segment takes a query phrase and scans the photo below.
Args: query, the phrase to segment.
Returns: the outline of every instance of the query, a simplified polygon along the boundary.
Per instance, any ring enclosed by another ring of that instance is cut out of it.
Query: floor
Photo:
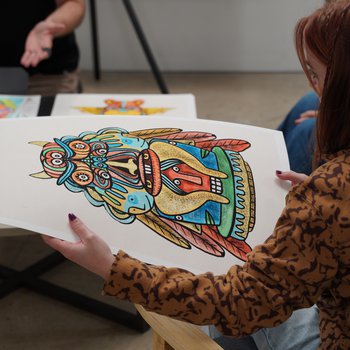
[[[111,350],[152,349],[151,332],[139,333],[97,316],[64,304],[26,289],[19,289],[0,300],[0,350],[18,350],[75,349],[93,350],[98,349]],[[205,119],[251,124],[264,127],[275,128],[296,100],[309,89],[303,74],[283,74],[171,73],[164,76],[171,93],[193,93],[196,97],[198,116]],[[152,76],[147,73],[119,73],[103,72],[101,81],[95,81],[91,72],[82,72],[82,80],[85,93],[159,93],[156,84]],[[52,252],[37,235],[19,231],[20,235],[4,237],[0,237],[0,263],[15,269],[21,269]],[[116,305],[120,308],[133,311],[131,305],[114,301],[100,295],[102,284],[100,279],[70,263],[66,262],[44,275],[45,279]]]

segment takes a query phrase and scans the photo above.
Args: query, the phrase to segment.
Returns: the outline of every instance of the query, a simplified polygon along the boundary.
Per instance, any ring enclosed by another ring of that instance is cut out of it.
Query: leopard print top
[[[263,327],[273,327],[287,319],[295,309],[306,308],[316,303],[320,310],[321,349],[350,349],[350,173],[350,150],[335,154],[329,161],[319,168],[305,181],[293,187],[286,198],[286,205],[276,225],[273,233],[264,244],[257,246],[248,256],[248,261],[242,266],[232,266],[226,274],[215,276],[211,273],[196,275],[181,269],[150,265],[132,258],[122,251],[119,252],[112,267],[110,278],[105,284],[104,292],[109,295],[143,305],[146,309],[197,324],[214,324],[224,334],[239,337],[249,334]]]

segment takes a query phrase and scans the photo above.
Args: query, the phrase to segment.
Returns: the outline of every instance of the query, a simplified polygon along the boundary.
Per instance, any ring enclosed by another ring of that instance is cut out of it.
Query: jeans
[[[310,350],[316,350],[318,347],[320,342],[319,327],[319,312],[317,306],[294,311],[290,318],[280,325],[273,328],[264,328],[251,335],[251,336],[240,339],[236,339],[229,337],[220,335],[213,327],[210,327],[210,334],[221,347],[225,350]]]
[[[312,170],[312,162],[315,145],[315,131],[316,119],[314,118],[307,119],[298,125],[294,121],[299,118],[300,114],[309,110],[318,110],[319,106],[319,97],[314,92],[310,92],[301,98],[291,110],[285,118],[278,128],[278,130],[282,131],[285,139],[291,170],[309,175]]]
[[[252,336],[259,350],[296,350],[300,349],[307,350],[316,350],[320,344],[319,323],[319,309],[314,305],[313,307],[294,311],[290,318],[279,326],[272,328],[265,328],[253,334]]]

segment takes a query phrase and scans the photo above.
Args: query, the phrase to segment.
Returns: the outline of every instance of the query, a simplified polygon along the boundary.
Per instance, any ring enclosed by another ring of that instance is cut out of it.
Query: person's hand
[[[80,241],[72,243],[45,235],[42,235],[44,242],[59,252],[68,259],[78,264],[96,274],[100,276],[106,281],[109,277],[111,267],[114,261],[114,257],[108,245],[98,236],[89,229],[80,219],[76,218],[74,214],[69,214],[69,220],[70,226],[80,239]]]
[[[276,170],[276,175],[279,179],[284,180],[291,181],[292,185],[295,185],[305,180],[308,176],[304,174],[295,172],[293,171],[287,171],[283,172],[278,170]]]
[[[53,38],[58,35],[65,29],[65,25],[61,23],[55,23],[49,20],[45,20],[38,23],[30,32],[27,37],[25,45],[25,50],[23,54],[21,59],[21,63],[24,67],[28,68],[30,66],[36,67],[41,61],[50,57],[52,47],[53,43]]]
[[[299,124],[306,120],[306,119],[315,118],[317,117],[318,111],[316,110],[309,110],[300,114],[299,119],[298,117],[295,121],[295,124]]]

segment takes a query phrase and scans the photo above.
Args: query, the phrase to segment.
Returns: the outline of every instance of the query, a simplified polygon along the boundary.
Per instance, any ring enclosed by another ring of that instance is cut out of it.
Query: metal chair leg
[[[165,82],[149,45],[139,21],[132,5],[129,0],[123,0],[123,3],[129,16],[144,52],[151,68],[160,90],[164,94],[168,94],[169,92]]]
[[[98,33],[97,20],[96,7],[95,0],[90,0],[90,18],[91,22],[92,40],[93,57],[94,69],[94,75],[96,80],[100,80],[100,71],[99,52]]]
[[[164,94],[168,94],[169,90],[164,80],[164,79],[152,52],[140,23],[133,7],[129,0],[123,0],[123,3],[138,38],[151,69],[154,77],[160,90]],[[92,29],[93,54],[94,64],[94,69],[95,79],[99,81],[100,77],[99,48],[98,42],[96,6],[95,0],[90,0],[91,29]]]

